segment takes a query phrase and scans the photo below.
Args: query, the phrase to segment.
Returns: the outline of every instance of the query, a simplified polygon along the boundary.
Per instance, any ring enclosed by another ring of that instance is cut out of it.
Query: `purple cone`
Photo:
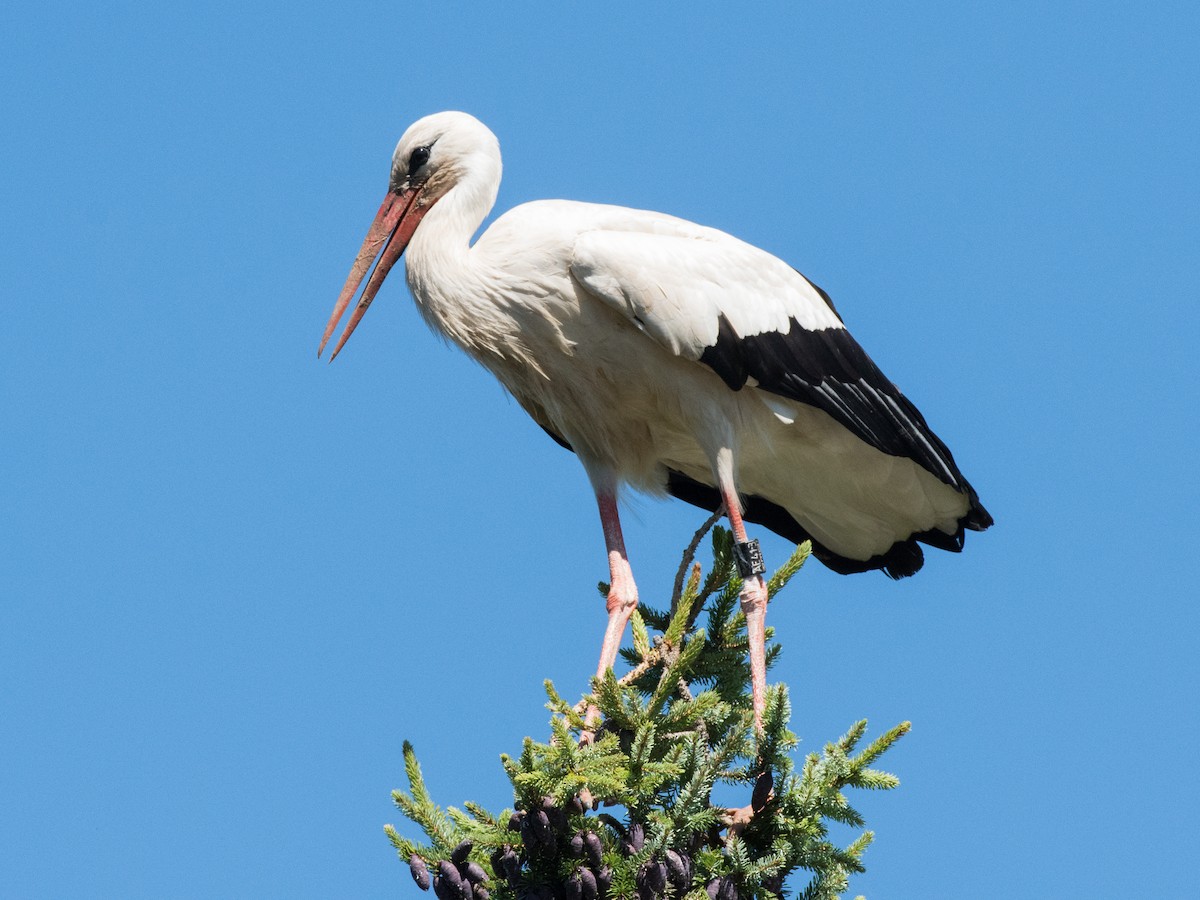
[[[431,882],[430,873],[426,864],[420,856],[413,854],[409,860],[409,868],[413,878],[419,888],[424,891],[429,889]]]
[[[770,771],[764,771],[758,778],[753,789],[751,801],[751,807],[753,811],[758,812],[766,805],[773,787],[773,777]]]
[[[690,878],[690,866],[686,865],[683,858],[675,850],[667,850],[664,855],[664,860],[669,880],[679,894],[686,891]]]
[[[596,900],[598,893],[598,887],[597,878],[589,868],[584,867],[579,870],[578,875],[581,885],[582,900]]]
[[[487,875],[484,869],[478,864],[472,861],[468,861],[459,865],[460,874],[474,885],[480,885],[487,881]]]
[[[598,869],[603,865],[603,844],[598,834],[592,831],[587,831],[583,833],[583,839],[584,849],[587,855],[588,860],[592,867]]]

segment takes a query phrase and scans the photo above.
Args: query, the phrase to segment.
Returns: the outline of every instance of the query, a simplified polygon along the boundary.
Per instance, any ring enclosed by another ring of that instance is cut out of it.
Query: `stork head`
[[[425,117],[412,124],[400,139],[393,155],[388,192],[368,232],[329,320],[318,350],[320,356],[342,316],[378,256],[378,262],[349,321],[330,358],[331,363],[357,326],[391,269],[407,247],[422,219],[434,205],[456,187],[470,184],[491,194],[483,199],[488,209],[494,201],[500,173],[500,158],[498,142],[493,133],[474,117],[462,112],[442,112]]]

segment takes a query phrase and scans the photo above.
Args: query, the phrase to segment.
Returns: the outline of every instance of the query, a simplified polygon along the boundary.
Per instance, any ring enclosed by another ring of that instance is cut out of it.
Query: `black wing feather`
[[[992,521],[955,463],[951,452],[929,427],[921,413],[884,374],[844,328],[808,330],[791,318],[789,331],[739,336],[725,317],[721,315],[717,340],[701,357],[733,390],[740,390],[751,377],[761,389],[821,409],[866,443],[886,454],[911,459],[940,480],[969,496],[972,508],[962,524],[976,531],[987,527]]]

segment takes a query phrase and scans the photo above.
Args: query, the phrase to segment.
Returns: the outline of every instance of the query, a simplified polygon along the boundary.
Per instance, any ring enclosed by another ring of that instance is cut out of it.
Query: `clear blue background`
[[[658,208],[728,230],[793,262],[831,293],[857,337],[948,442],[998,522],[957,557],[933,552],[918,578],[838,577],[814,565],[771,608],[786,653],[772,677],[792,684],[802,749],[815,749],[864,715],[876,731],[910,718],[915,728],[886,760],[902,789],[857,798],[879,836],[853,888],[874,897],[1179,897],[1194,883],[1197,854],[1195,546],[1197,542],[1197,152],[1195,3],[598,4],[43,4],[0,12],[0,283],[8,342],[0,361],[0,895],[7,897],[416,897],[380,826],[398,819],[388,792],[402,785],[401,740],[414,740],[439,801],[509,802],[497,755],[546,730],[541,679],[577,694],[595,665],[604,614],[594,586],[606,573],[600,530],[583,472],[479,369],[427,333],[395,275],[336,366],[316,362],[315,344],[383,190],[393,144],[411,119],[449,107],[474,112],[500,136],[507,168],[498,208],[549,196]],[[634,500],[626,513],[628,543],[644,597],[661,599],[700,513],[684,504]],[[768,561],[780,562],[789,548],[767,536]]]

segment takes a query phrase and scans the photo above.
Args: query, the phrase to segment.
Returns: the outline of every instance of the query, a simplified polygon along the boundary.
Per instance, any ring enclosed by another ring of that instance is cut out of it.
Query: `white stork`
[[[409,288],[425,321],[493,373],[543,430],[578,456],[595,490],[610,566],[607,624],[597,674],[611,667],[638,596],[617,516],[622,485],[654,494],[667,493],[712,511],[725,507],[740,554],[756,719],[761,720],[765,687],[764,628],[767,593],[756,543],[749,540],[743,520],[758,523],[794,542],[811,539],[817,559],[840,574],[880,569],[895,579],[916,573],[924,561],[920,544],[958,552],[966,529],[982,531],[993,522],[945,446],[914,407],[855,342],[826,294],[782,260],[720,231],[655,212],[571,201],[532,201],[506,212],[472,245],[471,239],[493,206],[501,177],[499,142],[487,127],[465,112],[443,112],[420,119],[405,131],[393,155],[389,189],[335,306],[319,347],[323,349],[375,259],[380,259],[329,361],[336,357],[406,247]]]

